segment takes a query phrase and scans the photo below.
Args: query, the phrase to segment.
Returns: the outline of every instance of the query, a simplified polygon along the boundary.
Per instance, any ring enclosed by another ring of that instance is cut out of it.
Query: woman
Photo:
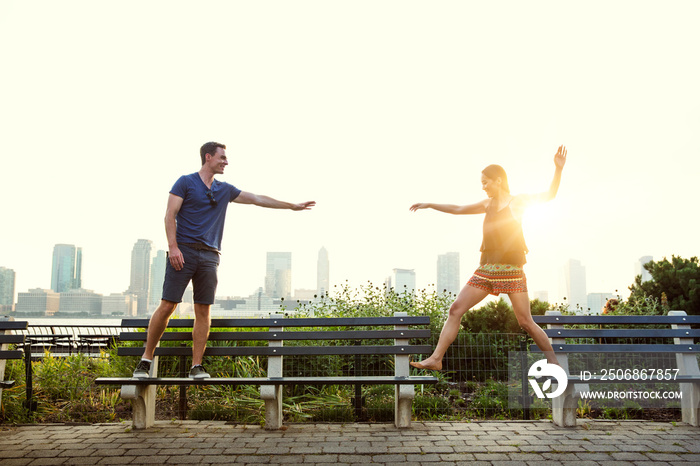
[[[512,195],[509,189],[507,177],[503,168],[497,165],[490,165],[483,170],[481,178],[482,187],[489,198],[477,203],[463,206],[441,204],[421,203],[412,205],[410,211],[429,208],[447,213],[459,215],[485,213],[480,266],[459,294],[451,306],[436,348],[430,357],[420,362],[411,362],[411,366],[422,369],[441,370],[443,357],[448,347],[455,339],[459,331],[462,317],[467,311],[479,303],[489,294],[497,296],[502,292],[508,295],[519,324],[532,338],[536,344],[544,353],[549,363],[558,364],[549,340],[545,333],[532,319],[525,275],[522,269],[527,251],[522,230],[521,220],[524,210],[533,203],[549,201],[555,197],[559,187],[562,171],[566,161],[567,152],[565,146],[559,146],[554,158],[555,172],[549,191],[535,195]]]

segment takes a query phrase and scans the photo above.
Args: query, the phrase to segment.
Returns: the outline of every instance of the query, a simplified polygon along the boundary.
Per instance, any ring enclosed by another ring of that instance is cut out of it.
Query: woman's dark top
[[[526,263],[525,255],[528,251],[525,242],[521,223],[514,217],[509,204],[498,212],[497,203],[492,200],[487,207],[483,227],[483,240],[481,248],[481,265],[487,264],[508,264],[521,266]]]

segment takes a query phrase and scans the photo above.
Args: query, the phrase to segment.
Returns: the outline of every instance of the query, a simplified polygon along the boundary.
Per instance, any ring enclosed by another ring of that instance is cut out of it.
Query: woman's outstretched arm
[[[555,169],[554,175],[550,187],[548,191],[538,194],[528,195],[524,195],[526,204],[549,201],[555,198],[560,185],[562,172],[567,159],[567,149],[562,145],[558,149],[554,157]]]
[[[414,212],[421,209],[433,209],[438,211],[456,215],[477,214],[486,212],[486,206],[489,200],[484,200],[477,203],[468,205],[437,204],[431,203],[417,203],[411,206],[410,210]]]

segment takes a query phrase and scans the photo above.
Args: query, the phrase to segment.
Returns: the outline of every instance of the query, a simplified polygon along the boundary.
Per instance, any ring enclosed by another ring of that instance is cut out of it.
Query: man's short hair
[[[219,148],[226,149],[226,146],[223,144],[215,142],[208,142],[201,146],[200,151],[201,160],[203,166],[206,162],[206,154],[208,153],[214,155],[218,147]]]

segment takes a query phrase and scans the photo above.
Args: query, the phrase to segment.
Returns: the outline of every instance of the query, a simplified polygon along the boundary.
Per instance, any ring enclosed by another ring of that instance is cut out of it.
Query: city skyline
[[[435,258],[449,250],[461,254],[460,283],[465,283],[479,263],[483,215],[453,216],[433,211],[409,212],[410,205],[422,201],[467,205],[484,199],[480,171],[493,162],[505,167],[513,194],[545,192],[551,183],[557,146],[565,144],[569,154],[556,200],[528,209],[522,222],[529,252],[525,269],[530,291],[549,290],[550,301],[557,302],[562,263],[569,257],[585,263],[588,291],[627,295],[639,257],[699,256],[696,230],[700,223],[682,200],[695,199],[696,174],[700,172],[700,62],[689,58],[698,54],[700,3],[683,0],[662,5],[629,1],[580,3],[569,2],[398,2],[213,2],[189,8],[158,0],[120,6],[79,0],[66,4],[40,0],[9,3],[0,16],[0,58],[7,69],[2,84],[0,163],[4,226],[0,243],[0,265],[16,271],[16,291],[51,286],[51,264],[46,262],[55,244],[74,244],[82,247],[82,287],[104,294],[129,288],[131,245],[141,237],[153,240],[155,249],[167,250],[163,221],[169,190],[180,176],[200,169],[199,147],[211,139],[227,145],[228,167],[218,178],[241,189],[291,202],[317,201],[312,211],[277,211],[231,203],[227,213],[219,275],[220,295],[251,295],[264,280],[267,251],[290,251],[294,258],[292,289],[314,289],[318,249],[324,245],[332,257],[331,284],[380,285],[394,268],[415,270],[418,289],[435,283]],[[234,27],[207,28],[213,17]]]
[[[119,297],[117,301],[121,302],[124,296],[132,294],[136,297],[140,307],[139,314],[149,313],[159,302],[165,270],[166,250],[155,250],[152,240],[140,239],[133,244],[131,255],[130,284],[124,291],[117,291],[118,287],[111,290],[101,290],[96,293],[105,296],[114,295]],[[329,252],[324,246],[317,252],[316,273],[317,288],[313,291],[308,288],[292,287],[292,252],[267,252],[265,264],[266,274],[260,285],[248,293],[226,293],[217,291],[217,297],[243,297],[256,295],[258,289],[264,290],[266,296],[273,298],[300,298],[307,299],[307,295],[320,294],[322,284],[331,283],[331,287],[344,284],[331,282]],[[557,293],[552,293],[548,290],[529,289],[530,299],[541,299],[546,296],[546,301],[555,304],[562,300],[573,309],[594,310],[598,307],[597,303],[602,299],[621,296],[620,290],[590,291],[586,283],[586,267],[579,259],[567,259],[560,267],[561,272]],[[459,292],[466,282],[457,284],[455,277],[460,275],[461,261],[458,252],[449,252],[436,255],[437,263],[435,278],[426,288],[432,287],[438,292],[447,291],[455,294]],[[384,279],[383,284],[390,288],[397,288],[413,291],[420,288],[416,283],[417,275],[414,269],[406,269],[394,268],[391,274]],[[643,269],[643,264],[653,260],[653,256],[642,256],[633,265],[638,276]],[[11,275],[13,287],[16,275],[13,269],[0,266],[3,277]],[[77,291],[92,293],[96,290],[79,287],[66,289],[62,291]],[[41,286],[30,286],[25,293],[35,290],[47,291]],[[66,244],[56,244],[54,248],[54,259],[57,247],[68,249]],[[648,273],[642,274],[642,280],[649,280]],[[449,285],[440,287],[441,282]],[[9,282],[4,278],[0,283]],[[80,249],[73,247],[73,252]],[[635,280],[633,276],[630,285]],[[298,292],[303,294],[297,297]]]

